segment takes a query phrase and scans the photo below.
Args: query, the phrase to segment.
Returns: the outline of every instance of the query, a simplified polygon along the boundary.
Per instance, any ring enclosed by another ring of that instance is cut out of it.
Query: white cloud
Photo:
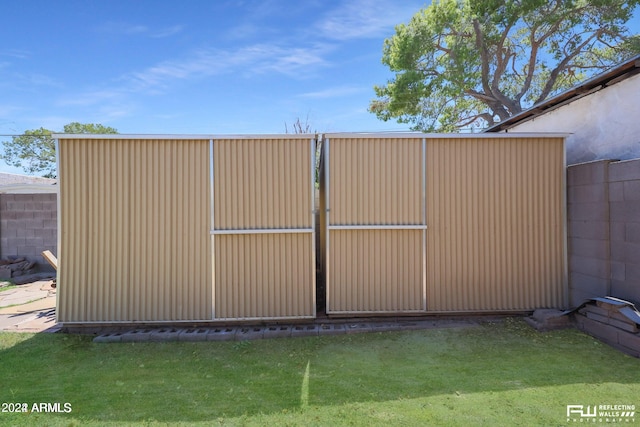
[[[40,73],[20,72],[11,71],[6,73],[0,81],[0,87],[7,90],[29,92],[36,92],[41,90],[46,87],[54,88],[58,88],[62,87],[62,83],[56,79]],[[0,69],[3,68],[0,63]]]
[[[184,27],[181,25],[175,25],[168,27],[161,27],[157,28],[151,27],[145,25],[122,22],[109,22],[98,28],[98,31],[117,35],[132,36],[137,35],[155,38],[162,38],[174,35],[182,31]]]
[[[304,93],[298,96],[305,98],[320,99],[324,99],[340,97],[349,96],[354,94],[363,92],[367,89],[361,87],[349,86],[339,86],[317,91]]]
[[[69,97],[60,99],[58,100],[57,105],[62,106],[78,106],[85,107],[107,102],[115,102],[122,98],[125,94],[121,89],[114,89],[112,90],[101,90],[89,91],[79,94],[70,95]]]
[[[339,7],[326,15],[318,22],[316,26],[323,36],[331,39],[340,40],[387,37],[392,34],[395,25],[408,21],[418,10],[414,2],[383,0],[353,0],[345,2]]]
[[[33,86],[41,86],[60,87],[63,85],[59,81],[49,76],[43,74],[35,73],[30,73],[19,76],[19,80],[26,85]]]
[[[163,38],[171,36],[179,33],[185,28],[181,25],[176,25],[169,27],[165,28],[157,29],[154,31],[150,31],[150,36],[154,38]]]
[[[122,22],[108,22],[98,28],[98,31],[112,34],[121,35],[133,35],[146,33],[149,30],[147,26]]]
[[[273,72],[301,78],[305,77],[306,73],[312,72],[316,67],[329,65],[324,57],[330,48],[325,45],[319,45],[306,48],[291,48],[267,44],[257,44],[233,50],[207,49],[200,49],[184,59],[167,61],[158,64],[141,71],[132,73],[125,77],[133,91],[162,91],[175,81],[213,76],[232,72],[247,75],[269,72]]]
[[[285,74],[294,78],[304,79],[320,67],[328,65],[324,57],[330,48],[322,45],[305,48],[291,48],[275,45],[257,44],[232,50],[212,49],[200,49],[181,59],[175,59],[159,63],[142,70],[126,74],[97,88],[66,95],[56,101],[56,105],[65,109],[79,107],[79,111],[93,111],[96,117],[87,118],[93,121],[105,122],[130,115],[135,108],[135,98],[131,95],[156,95],[166,93],[173,86],[185,81],[202,79],[231,73],[249,77],[256,74],[269,73]],[[56,120],[54,124],[58,124],[61,120]]]
[[[26,51],[27,50],[13,49],[3,49],[5,50],[0,50],[0,56],[13,57],[11,58],[22,59],[28,59],[30,56],[30,52]]]

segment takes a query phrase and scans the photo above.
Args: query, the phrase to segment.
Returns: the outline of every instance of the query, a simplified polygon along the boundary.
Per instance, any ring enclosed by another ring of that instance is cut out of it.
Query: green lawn
[[[26,334],[0,333],[0,402],[13,403],[57,403],[70,403],[71,413],[0,413],[0,425],[67,426],[104,425],[210,425],[425,426],[436,425],[455,426],[544,426],[574,424],[566,420],[567,404],[615,404],[640,405],[640,360],[625,355],[577,331],[535,332],[518,319],[461,329],[445,329],[235,342],[93,344],[90,337],[56,334]],[[624,425],[640,424],[639,420]]]

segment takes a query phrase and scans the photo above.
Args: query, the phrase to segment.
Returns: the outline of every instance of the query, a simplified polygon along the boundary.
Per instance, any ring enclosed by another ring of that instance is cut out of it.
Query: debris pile
[[[46,272],[40,273],[37,272],[37,263],[34,261],[30,261],[23,257],[10,257],[6,259],[0,259],[0,280],[10,280],[16,284],[21,284],[30,283],[38,280],[42,280],[51,278],[55,278],[55,273]]]
[[[624,352],[635,357],[640,357],[640,313],[631,302],[612,297],[594,298],[578,307],[574,312],[576,322],[579,329]]]
[[[573,327],[569,319],[565,312],[555,309],[536,309],[533,314],[533,315],[524,319],[529,325],[539,331],[548,331]]]

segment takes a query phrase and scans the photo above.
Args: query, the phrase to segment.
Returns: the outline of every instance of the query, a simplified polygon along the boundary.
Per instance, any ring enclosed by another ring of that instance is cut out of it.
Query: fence
[[[51,267],[42,257],[41,252],[45,250],[57,251],[57,204],[55,191],[51,193],[0,194],[0,257],[4,258],[11,257],[23,257],[30,261],[36,262],[40,270],[51,271]]]
[[[587,299],[608,295],[640,303],[640,215],[640,159],[619,162],[604,160],[570,166],[568,170],[568,236],[570,259],[570,280],[571,296],[570,305],[574,307],[579,305]]]

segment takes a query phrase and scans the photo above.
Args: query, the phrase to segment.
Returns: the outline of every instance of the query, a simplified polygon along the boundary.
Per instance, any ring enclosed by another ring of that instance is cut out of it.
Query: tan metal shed
[[[327,299],[326,310],[331,315],[438,313],[530,310],[541,307],[564,307],[567,303],[564,135],[541,134],[513,135],[328,134],[323,143],[323,174],[321,186],[321,247]]]
[[[59,172],[59,282],[57,315],[60,322],[74,324],[111,323],[196,322],[316,318],[314,163],[316,142],[315,135],[224,136],[56,135]],[[421,134],[331,134],[324,136],[321,190],[321,261],[325,287],[320,287],[328,315],[409,314],[532,310],[541,307],[564,307],[567,301],[565,207],[564,135],[538,134],[425,135]]]
[[[54,135],[57,141],[59,190],[59,280],[57,318],[62,323],[177,322],[258,319],[311,318],[315,315],[314,185],[315,135],[236,136],[76,135]]]

